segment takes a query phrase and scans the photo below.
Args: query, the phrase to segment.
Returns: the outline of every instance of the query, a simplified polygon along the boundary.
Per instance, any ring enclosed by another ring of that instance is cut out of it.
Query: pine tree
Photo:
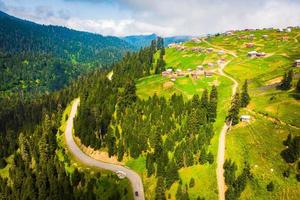
[[[210,163],[208,164],[212,164],[214,161],[214,157],[212,153],[210,151],[207,156],[207,161]]]
[[[207,162],[207,155],[205,150],[204,147],[201,151],[199,161],[199,163],[203,165],[204,164]]]
[[[169,188],[170,188],[173,183],[177,180],[179,180],[179,174],[175,163],[174,160],[171,160],[168,165],[167,167],[166,176],[166,187]]]
[[[248,105],[250,101],[250,97],[248,93],[248,83],[246,79],[242,88],[241,97],[241,107],[247,107],[247,105]]]
[[[296,86],[296,90],[299,94],[300,92],[300,77],[299,79]]]
[[[267,186],[267,191],[272,192],[274,189],[274,183],[271,181]]]
[[[232,125],[234,125],[238,124],[239,120],[240,101],[239,93],[237,91],[236,93],[233,99],[232,98],[231,107],[228,114],[226,119],[228,120],[226,121],[231,121],[232,123]]]
[[[195,185],[195,179],[192,177],[190,180],[189,184],[189,188],[193,188]]]
[[[293,74],[293,70],[291,70],[287,73],[285,73],[280,85],[279,84],[279,88],[283,90],[287,90],[291,88],[292,84]]]
[[[207,89],[205,89],[202,94],[200,103],[202,108],[205,108],[207,111],[209,107],[208,97],[208,93]]]
[[[122,141],[120,138],[118,145],[118,161],[122,161],[123,160],[124,152],[124,147],[122,143]]]
[[[161,176],[159,176],[157,180],[156,188],[155,193],[156,191],[155,196],[155,200],[163,200],[167,199],[165,197],[165,191],[164,178]]]
[[[218,99],[217,88],[214,84],[212,87],[212,89],[210,94],[209,105],[209,112],[208,110],[209,120],[212,122],[214,122],[217,116],[217,105]]]

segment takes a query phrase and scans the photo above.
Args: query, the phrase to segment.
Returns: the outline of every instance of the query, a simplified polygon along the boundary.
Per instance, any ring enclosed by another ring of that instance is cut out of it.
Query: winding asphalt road
[[[225,159],[225,145],[226,143],[225,136],[227,132],[230,127],[231,126],[226,124],[228,123],[224,123],[223,127],[220,134],[218,147],[217,166],[217,179],[219,195],[219,200],[225,200],[225,186],[224,171],[223,167]],[[235,79],[228,75],[223,72],[224,67],[228,64],[229,64],[230,61],[221,66],[219,69],[219,73],[223,76],[228,78],[228,79],[232,80],[234,84],[232,88],[232,96],[234,96],[238,87],[238,83]]]
[[[141,179],[139,175],[135,172],[125,167],[118,165],[102,162],[98,160],[96,160],[90,157],[81,151],[81,150],[77,145],[74,140],[72,132],[73,128],[73,120],[76,114],[78,106],[80,102],[80,98],[74,100],[71,111],[67,123],[65,134],[66,143],[69,150],[78,160],[87,165],[92,167],[96,167],[114,172],[121,171],[125,172],[127,177],[131,183],[133,191],[134,199],[137,200],[145,200],[144,195],[143,184]],[[138,192],[138,196],[135,195],[135,192]]]

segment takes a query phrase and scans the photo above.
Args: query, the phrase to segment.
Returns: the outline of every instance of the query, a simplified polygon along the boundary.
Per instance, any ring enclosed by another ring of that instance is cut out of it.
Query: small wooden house
[[[257,52],[255,51],[250,51],[249,53],[248,51],[248,56],[252,58],[257,56]]]
[[[203,71],[204,69],[202,65],[200,65],[195,68],[198,70],[199,70]]]
[[[250,48],[254,47],[254,43],[247,43],[245,44],[246,48]]]
[[[300,59],[296,59],[298,60],[295,60],[295,67],[300,67]]]
[[[255,55],[258,57],[265,57],[266,55],[266,53],[264,52],[259,52]]]
[[[213,50],[213,48],[207,48],[207,50],[206,48],[207,52],[212,52]]]
[[[248,115],[241,115],[240,120],[243,122],[250,122],[251,117]]]
[[[206,78],[207,77],[212,77],[213,76],[213,72],[211,71],[206,71],[204,73]]]

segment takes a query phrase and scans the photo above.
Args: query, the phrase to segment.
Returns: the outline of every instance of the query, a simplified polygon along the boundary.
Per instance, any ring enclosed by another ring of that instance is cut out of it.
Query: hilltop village
[[[220,57],[215,61],[211,61],[205,64],[199,65],[195,67],[191,67],[187,69],[175,68],[172,66],[167,66],[166,70],[161,72],[161,76],[170,78],[171,81],[176,81],[176,78],[183,77],[190,77],[194,79],[198,79],[201,77],[212,77],[218,68],[215,67],[221,67],[227,62],[226,58],[221,56],[228,54],[235,55],[230,52],[226,52],[226,50],[211,47],[193,46],[187,46],[182,43],[172,43],[168,45],[168,48],[173,48],[177,51],[198,53],[201,54],[210,54],[215,53]],[[209,35],[205,37],[198,37],[192,38],[191,42],[196,43],[200,43],[211,37],[220,36],[229,36],[236,37],[237,41],[238,40],[250,41],[243,44],[243,48],[250,50],[245,54],[245,56],[252,59],[257,58],[265,58],[273,55],[262,51],[255,50],[255,48],[261,46],[254,41],[258,39],[269,40],[269,35],[265,34],[261,35],[259,39],[253,34],[235,34],[239,31],[235,30],[231,30],[221,34]],[[297,27],[288,27],[284,29],[276,29],[272,28],[264,29],[262,30],[274,30],[280,33],[289,33]],[[277,40],[282,42],[287,41],[290,39],[288,35],[284,35]],[[300,65],[300,59],[296,59],[294,62],[294,66],[299,67]],[[244,31],[250,32],[251,31],[256,31],[253,29],[245,29]]]

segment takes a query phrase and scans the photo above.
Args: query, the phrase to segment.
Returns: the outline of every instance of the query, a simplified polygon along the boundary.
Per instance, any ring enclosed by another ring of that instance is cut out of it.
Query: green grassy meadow
[[[289,165],[281,158],[280,153],[285,147],[282,143],[286,138],[288,134],[299,135],[299,130],[286,126],[274,123],[260,116],[256,115],[249,124],[247,123],[242,123],[233,128],[226,136],[226,158],[229,158],[236,162],[240,171],[243,167],[245,162],[249,163],[254,178],[248,184],[246,189],[242,194],[241,199],[298,199],[298,195],[300,190],[300,186],[295,177],[295,166]],[[275,190],[272,192],[267,192],[266,185],[271,181],[273,181],[275,185]],[[284,178],[282,174],[284,170],[289,168],[292,169],[291,174],[289,178]]]
[[[194,52],[190,49],[180,50],[173,48],[167,48],[165,58],[166,68],[171,67],[185,70],[189,68],[193,69],[198,65],[203,65],[208,70],[207,62],[216,62],[221,58],[232,61],[223,70],[237,80],[241,86],[247,78],[249,85],[249,90],[251,101],[247,109],[243,109],[240,114],[250,114],[252,119],[250,124],[241,123],[230,130],[226,137],[226,158],[230,158],[237,163],[239,170],[243,168],[245,161],[249,162],[254,179],[248,184],[240,199],[297,199],[300,187],[295,178],[295,172],[288,178],[282,177],[282,172],[290,167],[280,156],[280,152],[285,148],[282,143],[288,134],[300,135],[299,129],[292,128],[288,124],[300,127],[300,101],[294,97],[296,80],[294,80],[292,89],[288,91],[283,91],[276,89],[276,85],[286,71],[290,69],[294,70],[295,77],[300,77],[300,69],[293,67],[294,60],[300,58],[300,29],[293,29],[290,33],[267,30],[237,31],[234,35],[209,37],[199,42],[191,41],[181,44],[188,48],[199,47],[204,48],[213,47],[215,52],[207,53]],[[145,99],[155,94],[169,98],[174,93],[183,95],[184,99],[189,99],[195,94],[201,95],[203,89],[209,89],[213,83],[218,85],[219,98],[218,107],[218,116],[214,125],[215,133],[208,150],[213,152],[216,161],[219,135],[230,105],[232,81],[216,74],[210,79],[202,78],[196,81],[188,77],[177,78],[175,82],[159,75],[153,75],[137,80],[137,93],[140,98]],[[209,199],[218,199],[216,176],[216,162],[211,165],[196,165],[178,170],[184,186],[189,183],[192,176],[195,180],[195,186],[188,190],[191,199],[195,199],[199,196]],[[251,58],[247,56],[247,52],[253,51],[266,52],[268,56],[261,58]],[[175,199],[178,183],[174,183],[166,195],[171,195],[171,199]],[[266,185],[271,181],[275,182],[275,191],[271,193],[266,191]],[[223,49],[226,53],[222,55],[217,54],[217,51]],[[253,47],[247,48],[245,43],[254,43]],[[151,179],[155,185],[155,179]],[[217,65],[211,68],[216,69]],[[140,166],[141,162],[135,165]],[[273,122],[276,118],[277,123]]]

